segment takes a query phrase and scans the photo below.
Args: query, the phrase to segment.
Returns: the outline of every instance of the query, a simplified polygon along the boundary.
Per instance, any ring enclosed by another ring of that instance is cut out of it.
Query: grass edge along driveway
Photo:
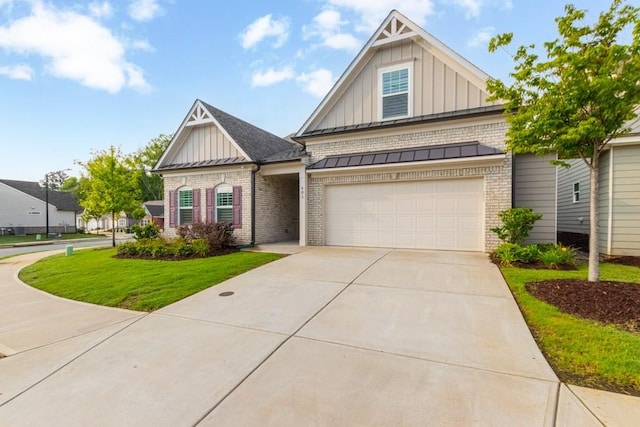
[[[624,331],[616,327],[601,324],[597,322],[576,317],[562,312],[554,306],[539,300],[525,290],[525,283],[558,278],[587,278],[587,267],[582,265],[578,271],[537,270],[512,267],[501,267],[502,272],[518,303],[525,319],[539,347],[561,380],[572,384],[630,394],[640,396],[640,332],[634,333]],[[601,267],[601,280],[605,280],[640,283],[640,268],[604,263]]]
[[[31,286],[57,296],[69,299],[107,306],[142,311],[152,311],[163,307],[250,270],[281,258],[279,254],[251,252],[238,252],[223,256],[177,261],[163,261],[113,258],[116,249],[88,249],[75,252],[73,256],[66,257],[62,254],[45,258],[21,270],[19,274],[20,279]]]

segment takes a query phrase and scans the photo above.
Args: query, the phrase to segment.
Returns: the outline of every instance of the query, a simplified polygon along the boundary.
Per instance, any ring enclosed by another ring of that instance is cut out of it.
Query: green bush
[[[496,248],[492,255],[502,265],[509,266],[514,263],[529,264],[540,262],[550,268],[557,268],[560,266],[566,266],[575,267],[576,261],[575,250],[561,245],[547,244],[535,244],[524,246],[512,243],[503,243]]]
[[[195,239],[191,241],[191,245],[193,249],[194,254],[195,254],[201,257],[205,257],[209,255],[209,247],[207,243],[204,239]]]
[[[560,245],[556,245],[551,248],[541,253],[539,257],[539,261],[549,268],[557,268],[560,266],[575,266],[576,262],[576,257],[574,249]]]
[[[137,256],[138,254],[138,248],[136,242],[126,242],[119,244],[117,247],[117,255],[126,256]]]
[[[536,221],[542,218],[542,215],[534,212],[531,208],[512,208],[507,210],[501,211],[498,215],[504,224],[500,227],[494,227],[490,230],[497,234],[498,237],[502,242],[522,245],[532,229]]]
[[[151,223],[144,226],[136,225],[132,225],[131,229],[134,239],[138,240],[147,239],[154,239],[158,237],[160,232],[159,227]]]

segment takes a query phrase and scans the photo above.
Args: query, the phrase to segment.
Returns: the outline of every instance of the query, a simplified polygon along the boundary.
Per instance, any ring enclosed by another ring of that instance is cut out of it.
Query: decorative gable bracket
[[[405,39],[411,38],[417,35],[409,26],[399,20],[394,16],[386,26],[382,30],[371,46],[380,46],[386,44],[391,43]]]
[[[213,118],[207,110],[199,103],[198,103],[185,124],[185,126],[195,126],[203,124],[208,123],[214,122]]]

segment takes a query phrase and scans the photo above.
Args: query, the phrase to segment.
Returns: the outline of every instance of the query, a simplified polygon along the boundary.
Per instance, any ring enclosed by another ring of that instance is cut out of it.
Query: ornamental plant
[[[494,227],[490,230],[497,234],[498,238],[505,243],[509,243],[522,245],[530,233],[536,221],[542,218],[542,215],[534,212],[531,208],[512,208],[500,212],[498,215],[504,224],[500,227]]]

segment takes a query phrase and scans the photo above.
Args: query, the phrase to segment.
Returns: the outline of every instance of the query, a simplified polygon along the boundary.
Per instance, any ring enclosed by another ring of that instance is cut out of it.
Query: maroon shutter
[[[215,194],[215,190],[212,188],[208,188],[206,191],[206,223],[214,223],[215,221],[214,209],[215,203],[214,205],[215,197],[214,199]]]
[[[176,225],[176,218],[177,192],[175,191],[169,191],[169,226],[171,227],[175,227]]]
[[[200,213],[200,206],[201,202],[200,197],[200,189],[193,189],[192,198],[193,220],[194,223],[202,222],[201,216]]]
[[[242,186],[234,186],[233,189],[232,201],[233,223],[233,228],[242,228]]]

